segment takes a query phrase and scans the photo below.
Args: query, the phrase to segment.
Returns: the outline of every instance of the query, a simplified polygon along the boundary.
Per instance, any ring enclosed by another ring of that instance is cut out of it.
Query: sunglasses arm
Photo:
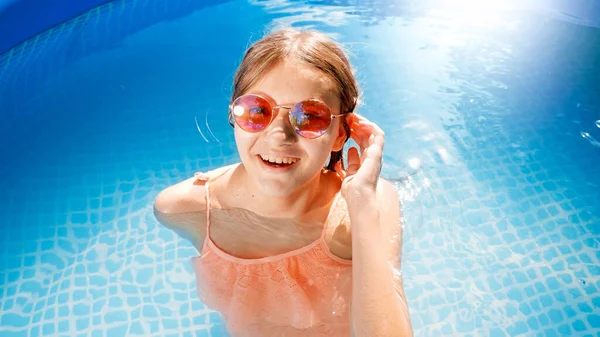
[[[343,117],[353,113],[354,112],[346,112],[348,113],[344,113],[335,115],[331,115],[331,118],[334,119],[339,117]]]

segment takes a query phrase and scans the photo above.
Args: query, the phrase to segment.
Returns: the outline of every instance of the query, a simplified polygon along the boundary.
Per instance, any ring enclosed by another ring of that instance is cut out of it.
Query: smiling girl
[[[228,117],[232,126],[241,162],[209,172],[202,173],[163,190],[155,199],[155,215],[160,222],[191,242],[200,253],[192,259],[199,295],[204,304],[223,315],[233,336],[413,336],[401,278],[394,271],[400,270],[401,248],[400,205],[396,191],[390,183],[379,177],[385,135],[379,127],[355,112],[360,93],[347,57],[338,44],[320,32],[286,29],[272,33],[254,44],[247,50],[235,76]],[[348,168],[344,167],[342,155],[344,144],[350,137],[359,145],[348,150]]]

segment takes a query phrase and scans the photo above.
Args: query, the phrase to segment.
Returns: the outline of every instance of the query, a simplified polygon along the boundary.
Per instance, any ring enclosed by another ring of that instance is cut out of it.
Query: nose
[[[270,145],[274,148],[281,146],[290,145],[297,141],[297,135],[294,128],[291,124],[289,120],[289,108],[281,107],[277,107],[276,115],[274,119],[266,129],[266,138]]]

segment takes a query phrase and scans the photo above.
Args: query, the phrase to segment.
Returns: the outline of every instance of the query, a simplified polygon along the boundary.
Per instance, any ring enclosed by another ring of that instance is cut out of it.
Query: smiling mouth
[[[295,158],[281,158],[269,157],[261,155],[258,155],[259,159],[263,161],[262,162],[271,167],[278,168],[288,167],[293,165],[299,161],[299,159]]]

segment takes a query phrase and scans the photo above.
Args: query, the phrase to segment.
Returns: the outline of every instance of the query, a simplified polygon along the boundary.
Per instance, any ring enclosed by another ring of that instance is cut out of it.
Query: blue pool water
[[[197,172],[212,169],[238,160],[226,113],[232,77],[246,47],[271,28],[283,25],[317,28],[333,35],[349,48],[364,93],[361,113],[381,125],[386,133],[384,176],[394,182],[402,199],[404,215],[404,281],[416,336],[600,336],[600,31],[593,18],[569,15],[559,9],[512,1],[477,2],[468,0],[411,2],[371,1],[367,6],[356,1],[190,1],[128,0],[111,2],[33,38],[0,56],[0,283],[0,336],[228,336],[221,317],[198,301],[189,258],[196,254],[195,248],[158,224],[152,213],[152,201],[160,190]],[[594,5],[583,0],[577,13],[590,13]]]

